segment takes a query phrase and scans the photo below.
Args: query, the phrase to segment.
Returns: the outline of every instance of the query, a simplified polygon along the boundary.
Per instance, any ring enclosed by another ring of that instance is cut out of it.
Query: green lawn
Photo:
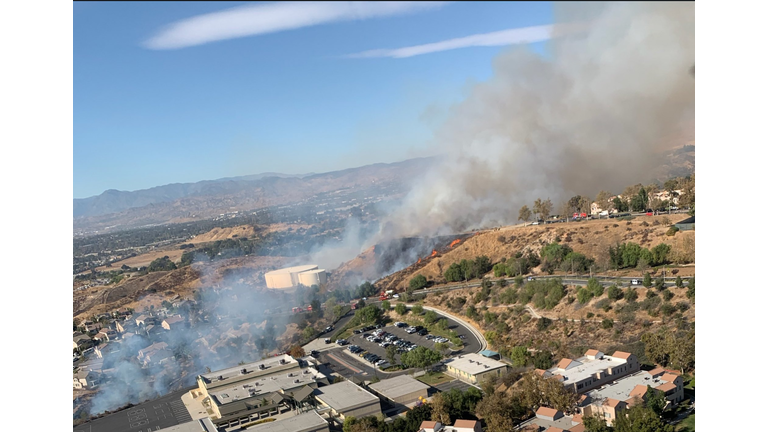
[[[691,415],[685,418],[682,422],[677,425],[676,432],[695,432],[695,414],[691,414]]]
[[[448,382],[453,380],[453,378],[441,372],[435,373],[428,373],[424,375],[417,378],[416,379],[428,385],[434,386]]]

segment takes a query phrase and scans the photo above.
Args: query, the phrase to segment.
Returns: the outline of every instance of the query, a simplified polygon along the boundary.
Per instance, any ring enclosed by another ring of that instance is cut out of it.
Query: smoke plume
[[[690,73],[694,58],[694,2],[630,3],[555,3],[558,23],[585,22],[591,23],[585,32],[567,35],[549,42],[549,59],[522,48],[512,48],[495,58],[493,78],[473,87],[467,99],[452,108],[448,121],[435,132],[435,144],[444,157],[409,193],[401,206],[384,219],[379,239],[412,235],[433,235],[516,222],[518,208],[531,205],[536,198],[551,199],[555,206],[576,194],[592,196],[602,189],[619,192],[627,185],[648,179],[648,171],[659,163],[658,154],[667,138],[679,132],[682,124],[691,123],[694,113],[694,81]]]

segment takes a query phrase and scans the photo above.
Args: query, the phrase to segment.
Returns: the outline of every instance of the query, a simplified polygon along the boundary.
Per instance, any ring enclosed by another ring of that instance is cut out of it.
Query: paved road
[[[180,399],[183,394],[189,391],[191,387],[167,395],[106,416],[78,426],[74,427],[74,432],[151,432],[193,420]]]

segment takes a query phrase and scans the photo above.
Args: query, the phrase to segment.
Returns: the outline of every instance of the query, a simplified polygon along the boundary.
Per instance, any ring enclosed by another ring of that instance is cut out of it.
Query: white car
[[[394,294],[392,297],[395,299],[399,299],[400,298],[399,294]]]
[[[640,285],[640,281],[637,279],[632,279],[631,281],[631,285]]]

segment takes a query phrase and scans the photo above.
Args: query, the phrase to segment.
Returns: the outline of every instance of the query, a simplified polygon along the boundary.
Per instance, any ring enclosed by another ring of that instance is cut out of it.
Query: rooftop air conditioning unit
[[[221,375],[219,375],[218,378],[218,380],[222,380],[225,378]]]
[[[242,368],[244,369],[241,369],[240,373],[243,374],[243,375],[248,373],[246,368]]]
[[[298,379],[294,380],[294,383],[300,383],[300,381],[301,380]]]
[[[259,364],[259,368],[260,370],[264,370],[265,369],[265,365],[263,364]]]

